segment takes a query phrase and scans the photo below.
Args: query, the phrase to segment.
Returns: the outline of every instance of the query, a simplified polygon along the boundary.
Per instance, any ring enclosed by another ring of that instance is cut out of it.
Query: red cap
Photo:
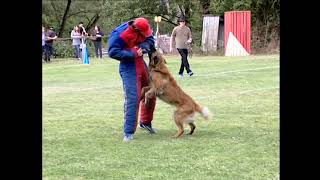
[[[148,37],[152,35],[152,29],[151,29],[147,19],[140,17],[141,18],[136,18],[134,21],[135,27],[141,31],[146,37]]]

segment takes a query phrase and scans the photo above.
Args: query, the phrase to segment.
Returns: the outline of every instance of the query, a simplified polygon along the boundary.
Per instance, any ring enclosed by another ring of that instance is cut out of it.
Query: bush
[[[54,51],[53,56],[54,54],[54,57],[64,58],[69,57],[74,57],[74,50],[72,44],[72,42],[70,41],[55,41],[53,47]]]
[[[74,57],[74,50],[72,45],[72,41],[55,41],[53,47],[54,50],[53,55],[54,57],[63,58],[70,58]],[[86,45],[87,45],[88,50],[89,54],[89,57],[95,57],[95,50],[93,42],[90,40],[88,40]]]

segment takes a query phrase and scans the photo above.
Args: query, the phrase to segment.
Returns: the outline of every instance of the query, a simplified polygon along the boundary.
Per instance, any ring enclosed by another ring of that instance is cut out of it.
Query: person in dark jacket
[[[105,34],[101,31],[100,26],[95,26],[92,36],[93,36],[93,41],[95,48],[95,53],[97,58],[100,57],[98,58],[102,58],[102,38],[104,35]]]
[[[52,27],[50,27],[46,34],[45,49],[45,62],[50,62],[50,59],[53,54],[53,41],[58,38],[57,37],[56,33],[54,32],[54,28]]]

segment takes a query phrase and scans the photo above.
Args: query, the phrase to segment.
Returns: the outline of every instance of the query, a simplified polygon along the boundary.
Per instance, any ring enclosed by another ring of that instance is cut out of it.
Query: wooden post
[[[219,22],[219,16],[213,16],[209,15],[203,17],[203,22],[202,41],[202,52],[206,54],[211,53],[217,51],[218,38]]]

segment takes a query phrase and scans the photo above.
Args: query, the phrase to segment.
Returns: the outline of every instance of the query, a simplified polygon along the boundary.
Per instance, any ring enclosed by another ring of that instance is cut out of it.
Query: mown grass
[[[123,133],[123,97],[122,84],[118,71],[118,62],[107,58],[102,60],[91,58],[91,65],[84,65],[72,59],[54,59],[52,63],[43,65],[43,179],[177,179],[208,179],[212,180],[254,179],[279,179],[279,55],[267,55],[265,56],[230,57],[215,56],[201,57],[194,56],[189,61],[195,76],[176,80],[179,85],[200,104],[207,106],[213,113],[213,121],[206,122],[199,117],[194,135],[176,139],[170,138],[177,130],[172,118],[173,108],[158,99],[152,125],[158,129],[158,134],[150,135],[138,128],[132,143],[122,143]],[[180,66],[179,56],[171,56],[167,58],[168,66],[175,78]],[[185,126],[187,132],[189,127]]]

